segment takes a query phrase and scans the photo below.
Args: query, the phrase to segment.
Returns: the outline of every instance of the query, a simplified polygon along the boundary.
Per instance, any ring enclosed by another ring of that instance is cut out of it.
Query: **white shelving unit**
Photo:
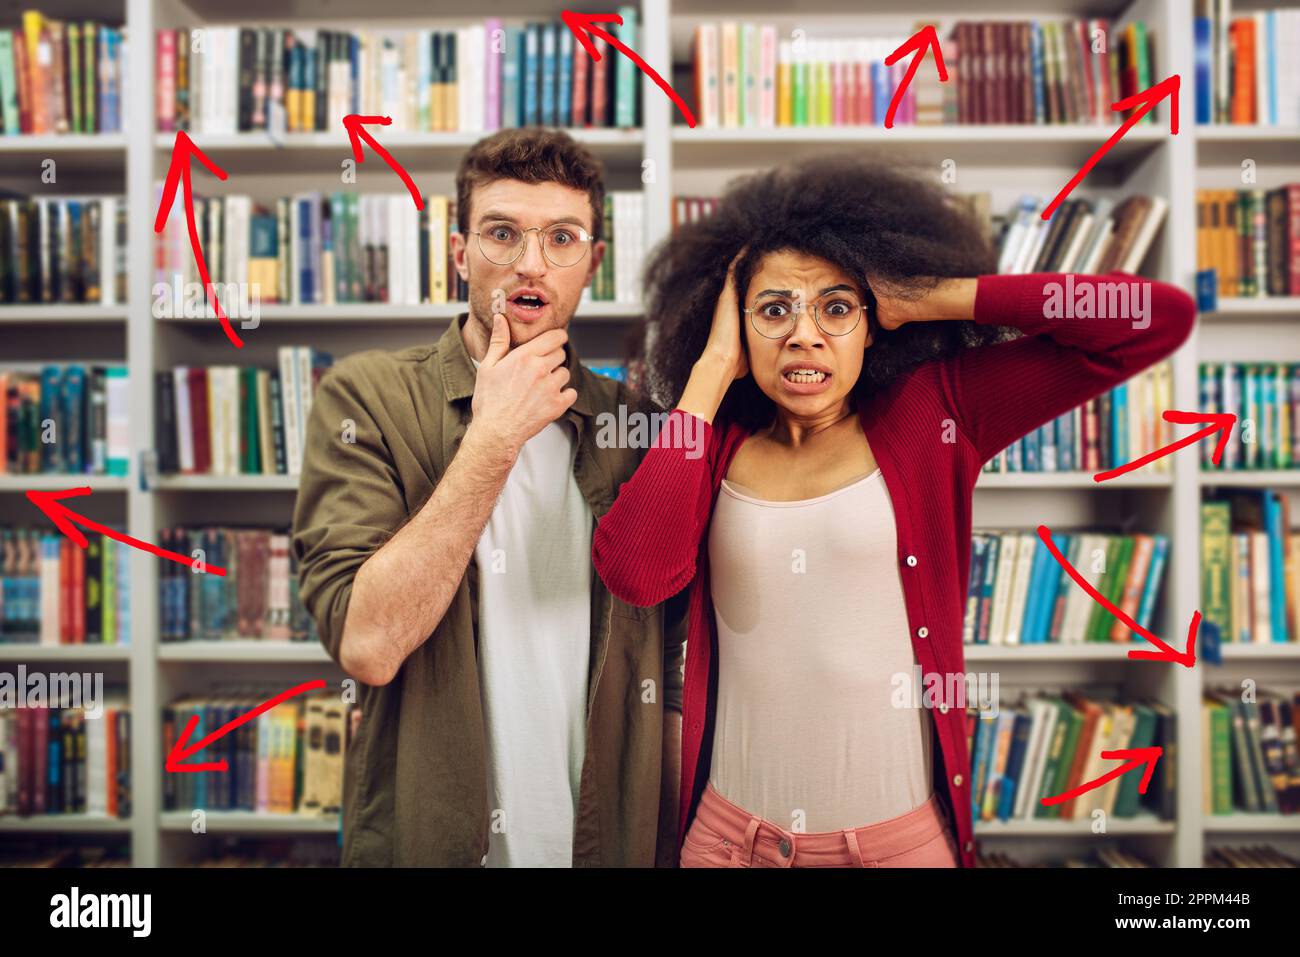
[[[118,307],[0,307],[0,342],[11,339],[29,353],[14,358],[126,360],[131,375],[132,471],[126,479],[46,476],[0,478],[0,522],[35,521],[22,491],[92,485],[94,512],[125,522],[132,536],[153,542],[164,525],[221,521],[288,524],[297,482],[294,477],[165,477],[147,489],[139,463],[154,443],[153,372],[181,362],[267,364],[277,345],[310,342],[339,356],[358,349],[408,345],[438,336],[460,307],[265,306],[259,328],[245,330],[246,348],[235,353],[213,319],[155,320],[152,316],[154,185],[165,173],[174,137],[154,133],[154,29],[200,25],[449,26],[481,19],[459,7],[406,0],[347,0],[327,6],[242,0],[119,0],[94,15],[124,19],[132,39],[127,92],[130,135],[0,139],[0,185],[37,194],[101,190],[125,193],[130,223],[128,303]],[[909,157],[937,177],[944,159],[957,162],[959,191],[990,190],[998,210],[1026,191],[1052,196],[1118,125],[703,130],[687,128],[668,98],[646,78],[641,129],[576,131],[606,163],[609,188],[644,190],[646,249],[669,235],[673,195],[714,195],[735,174],[810,154],[868,149]],[[978,824],[981,843],[1031,861],[1088,851],[1097,840],[1120,841],[1162,865],[1199,866],[1208,844],[1262,839],[1300,847],[1300,819],[1256,816],[1211,819],[1202,810],[1200,697],[1203,685],[1252,676],[1264,685],[1300,683],[1300,646],[1224,647],[1224,665],[1187,669],[1127,660],[1125,646],[969,648],[970,670],[997,668],[1007,703],[1017,690],[1046,686],[1104,686],[1159,698],[1178,711],[1177,822],[1115,819],[1101,836],[1085,820]],[[138,550],[132,554],[132,633],[129,647],[43,649],[0,645],[0,668],[94,663],[128,689],[134,714],[132,818],[121,822],[70,816],[0,819],[0,831],[129,833],[135,865],[186,863],[203,849],[188,812],[161,811],[160,708],[178,694],[204,689],[213,679],[339,680],[344,676],[318,646],[249,641],[163,644],[158,640],[158,560]],[[1181,73],[1180,133],[1170,136],[1165,105],[1161,125],[1132,129],[1079,188],[1096,196],[1156,192],[1170,200],[1168,217],[1143,272],[1194,290],[1196,188],[1235,186],[1241,158],[1256,158],[1262,186],[1300,179],[1300,128],[1199,128],[1195,125],[1191,0],[1007,0],[991,15],[1015,19],[1090,16],[1144,20],[1156,36],[1158,74]],[[1199,602],[1199,505],[1204,487],[1220,482],[1300,488],[1300,472],[1202,476],[1197,452],[1175,455],[1170,475],[1143,471],[1098,486],[1089,474],[980,476],[975,495],[975,526],[1028,528],[1132,519],[1136,527],[1168,533],[1174,543],[1154,632],[1177,644]],[[696,22],[730,19],[775,23],[779,29],[905,31],[917,16],[983,17],[958,0],[917,4],[891,0],[865,8],[849,0],[818,0],[797,10],[773,0],[643,0],[638,52],[680,90],[689,90],[689,37]],[[195,166],[195,193],[245,192],[268,197],[310,188],[338,188],[339,163],[351,153],[342,128],[335,133],[195,137],[195,142],[231,176],[222,184]],[[1173,358],[1175,408],[1197,408],[1197,363],[1208,359],[1300,360],[1300,299],[1224,300]],[[425,192],[452,192],[456,162],[477,134],[383,133],[379,137]],[[618,355],[639,307],[584,302],[573,325],[576,347],[588,358]],[[209,811],[208,834],[284,835],[329,841],[337,821]],[[513,22],[558,16],[559,6],[539,0],[510,0],[490,11]],[[358,169],[357,190],[398,188],[388,168],[374,157]],[[40,161],[50,156],[60,164],[58,187],[40,184]],[[85,13],[78,0],[42,4],[50,16]]]

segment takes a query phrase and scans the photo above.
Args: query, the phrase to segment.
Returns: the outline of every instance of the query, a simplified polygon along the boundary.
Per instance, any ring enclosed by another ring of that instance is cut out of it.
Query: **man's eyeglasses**
[[[524,251],[528,232],[538,232],[543,254],[550,263],[557,267],[567,267],[576,265],[584,258],[594,238],[583,227],[559,223],[546,228],[534,227],[522,230],[514,224],[506,222],[495,222],[484,225],[483,230],[469,231],[476,236],[480,250],[485,258],[497,265],[509,265],[516,261]]]
[[[767,338],[778,339],[789,335],[795,327],[799,313],[805,308],[810,309],[815,323],[822,332],[831,336],[844,336],[853,331],[860,322],[865,306],[857,295],[846,291],[829,293],[810,304],[800,299],[777,296],[766,298],[752,307],[743,309],[757,333]]]

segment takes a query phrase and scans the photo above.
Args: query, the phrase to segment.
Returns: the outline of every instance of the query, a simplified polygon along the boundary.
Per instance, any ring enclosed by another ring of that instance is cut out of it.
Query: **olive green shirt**
[[[347,357],[327,372],[313,398],[294,518],[293,542],[302,599],[317,624],[322,643],[337,663],[354,574],[426,502],[457,451],[470,419],[476,372],[461,337],[462,312],[436,343],[395,352],[371,351]],[[346,866],[480,866],[487,855],[491,809],[488,805],[486,743],[477,664],[477,567],[472,557],[449,607],[431,635],[408,657],[393,680],[385,686],[358,685],[360,722],[345,753],[342,863]],[[681,658],[685,627],[685,592],[660,606],[642,609],[616,600],[593,573],[586,743],[574,829],[574,866],[654,866],[659,823],[664,707],[681,712]],[[597,521],[604,515],[646,451],[641,448],[601,448],[596,436],[624,404],[628,413],[660,411],[651,401],[581,365],[569,344],[565,360],[578,398],[564,416],[577,430],[574,476]]]

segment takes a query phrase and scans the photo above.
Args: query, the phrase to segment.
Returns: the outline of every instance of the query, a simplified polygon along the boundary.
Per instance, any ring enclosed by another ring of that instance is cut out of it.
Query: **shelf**
[[[1202,471],[1198,472],[1201,487],[1209,486],[1281,487],[1300,487],[1300,468],[1287,470],[1247,470],[1212,472]]]
[[[1251,319],[1290,320],[1300,321],[1300,297],[1253,297],[1249,298],[1227,297],[1218,299],[1216,310],[1199,314],[1202,318],[1219,321]]]
[[[338,816],[323,817],[289,814],[274,814],[262,812],[205,810],[205,824],[208,832],[235,833],[337,833],[340,825]],[[161,815],[161,827],[163,831],[174,832],[179,831],[190,832],[193,824],[192,810],[179,811],[164,811]]]
[[[1300,643],[1288,642],[1284,643],[1221,643],[1220,648],[1221,655],[1224,660],[1256,660],[1260,659],[1275,660],[1300,660]]]
[[[1078,820],[1044,819],[1000,821],[976,821],[975,826],[976,836],[981,838],[998,837],[1064,837],[1073,836],[1095,838],[1091,816]],[[1172,835],[1176,832],[1176,823],[1172,821],[1163,821],[1148,812],[1144,812],[1131,819],[1116,818],[1113,814],[1107,816],[1105,836]]]
[[[107,323],[124,322],[127,317],[127,308],[121,305],[109,306],[94,303],[84,304],[51,303],[47,304],[15,305],[0,305],[0,323],[26,323],[37,322],[60,323],[83,323],[94,322]]]
[[[1154,472],[1149,469],[1139,469],[1103,482],[1095,481],[1091,472],[980,472],[975,489],[1036,489],[1133,488],[1171,488],[1173,483],[1171,474]]]
[[[233,640],[164,642],[158,645],[158,660],[173,662],[274,662],[334,664],[318,641],[296,642],[247,639]]]
[[[53,134],[0,136],[0,178],[21,177],[39,182],[43,160],[54,159],[60,183],[71,182],[81,173],[121,177],[125,170],[127,137],[121,133],[108,134]],[[47,185],[37,191],[54,191]],[[87,192],[78,185],[76,192]],[[66,187],[58,192],[71,192]]]
[[[129,661],[131,654],[131,645],[86,644],[82,645],[43,645],[35,643],[0,642],[0,662],[11,661],[25,662],[36,661]]]
[[[1245,141],[1255,142],[1262,141],[1300,141],[1300,125],[1269,125],[1247,124],[1238,125],[1228,124],[1199,124],[1194,127],[1196,141],[1201,142],[1226,142],[1233,143]]]
[[[305,304],[301,305],[270,303],[260,306],[260,321],[272,323],[285,322],[347,322],[362,320],[377,324],[396,324],[446,322],[468,310],[468,304],[462,302],[415,305],[395,305],[384,303],[365,302],[327,305],[321,304]],[[642,303],[621,303],[609,301],[581,301],[574,317],[576,321],[626,320],[639,318],[644,312]],[[180,325],[194,325],[216,323],[214,314],[210,316],[165,318],[156,321]]]
[[[167,491],[296,491],[298,483],[298,475],[172,475],[160,477],[154,487],[158,490]]]
[[[132,825],[131,820],[83,814],[42,814],[23,817],[17,816],[0,816],[0,831],[23,832],[45,832],[43,831],[129,833]]]
[[[1290,815],[1240,812],[1228,815],[1218,815],[1206,814],[1205,819],[1205,833],[1210,834],[1248,833],[1257,834],[1268,832],[1300,834],[1300,814]]]
[[[218,134],[189,133],[193,141],[217,166],[232,174],[266,171],[271,163],[282,164],[286,173],[338,173],[342,160],[353,156],[348,135],[341,125],[337,132],[286,133],[280,138],[265,132]],[[454,170],[464,151],[489,132],[398,132],[379,126],[366,128],[389,153],[409,171],[448,168]],[[563,128],[605,162],[639,166],[646,137],[642,128]],[[356,169],[360,176],[372,171],[392,178],[398,189],[401,185],[389,167],[368,145],[363,145],[363,160]],[[154,140],[155,150],[164,155],[159,160],[164,167],[176,140],[176,133],[156,133]],[[199,179],[213,189],[217,181],[201,169]]]
[[[847,153],[863,145],[925,148],[961,164],[1071,167],[1077,170],[1118,126],[1100,125],[901,125],[888,130],[881,126],[841,126],[759,128],[691,128],[683,125],[673,126],[672,136],[678,164],[684,167],[764,167],[792,160],[834,152],[836,148]],[[1097,165],[1097,169],[1122,167],[1137,161],[1170,138],[1168,127],[1152,126],[1132,128]]]
[[[129,478],[121,476],[51,473],[39,473],[25,474],[7,473],[0,476],[0,492],[24,492],[28,490],[54,491],[75,488],[90,487],[93,493],[126,491],[129,486]]]
[[[1128,662],[1134,659],[1128,658],[1127,652],[1134,649],[1155,650],[1155,646],[1145,642],[1137,643],[1127,642],[1067,644],[1049,643],[1022,645],[963,645],[965,661],[1037,662],[1116,661]]]

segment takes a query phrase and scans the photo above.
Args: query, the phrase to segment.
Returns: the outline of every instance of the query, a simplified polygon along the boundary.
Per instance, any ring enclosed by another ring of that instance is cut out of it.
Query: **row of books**
[[[1239,644],[1300,642],[1300,531],[1291,531],[1288,496],[1273,489],[1221,489],[1201,503],[1201,609],[1207,640]]]
[[[1129,628],[1074,582],[1033,530],[974,531],[963,627],[963,642],[968,645],[1079,644],[1086,642],[1128,642],[1136,639]],[[1070,564],[1096,589],[1142,627],[1149,628],[1159,597],[1169,550],[1169,537],[1162,534],[1116,534],[1082,530],[1052,533],[1053,543]]]
[[[281,346],[277,351],[278,368],[272,369],[233,366],[180,366],[155,373],[155,439],[160,473],[231,475],[296,475],[300,473],[312,398],[320,380],[334,360],[331,354],[307,346]]]
[[[455,268],[451,237],[459,232],[455,197],[430,195],[419,212],[408,194],[312,193],[260,203],[242,194],[194,201],[200,241],[218,299],[229,317],[239,316],[257,303],[324,304],[379,302],[408,305],[465,301],[468,287]],[[595,301],[637,302],[640,259],[644,251],[644,195],[639,191],[609,191],[604,198],[605,255],[583,297]],[[198,277],[182,208],[175,205],[157,242],[155,261],[154,314],[159,318],[213,315]],[[477,255],[476,240],[467,236],[472,255]]]
[[[0,304],[47,303],[79,303],[124,304],[126,300],[126,255],[127,225],[125,205],[118,196],[28,198],[9,196],[0,199]]]
[[[1114,35],[1106,20],[1036,21],[957,21],[941,43],[949,82],[940,82],[932,50],[927,52],[895,111],[895,124],[1041,124],[1113,122],[1112,102],[1147,88],[1154,80],[1152,38],[1140,20]],[[881,125],[904,72],[912,61],[910,55],[887,67],[884,61],[905,42],[909,34],[861,37],[826,36],[779,39],[776,25],[726,21],[697,24],[692,37],[692,74],[701,128]],[[1155,122],[1153,113],[1142,122]]]
[[[1176,742],[1176,714],[1158,700],[1101,700],[1074,690],[1058,694],[1043,694],[1009,708],[1001,707],[995,717],[967,709],[967,730],[972,776],[972,810],[975,821],[1052,819],[1087,820],[1099,809],[1109,817],[1132,819],[1144,808],[1163,821],[1176,818],[1176,790],[1171,751]],[[1067,801],[1045,805],[1041,799],[1057,796],[1103,775],[1113,767],[1113,761],[1100,757],[1103,751],[1151,747],[1165,748],[1145,794],[1139,794],[1140,772],[1124,774]]]
[[[315,625],[299,598],[296,563],[292,556],[289,530],[282,529],[211,527],[164,528],[159,535],[162,547],[193,558],[189,567],[170,561],[159,566],[160,636],[162,641],[254,639],[272,641],[317,641]],[[203,573],[208,565],[224,568],[224,576]]]
[[[1201,465],[1203,470],[1216,471],[1300,468],[1300,363],[1201,363],[1198,368],[1199,409],[1208,413],[1233,413],[1237,419],[1218,465],[1212,462],[1216,441],[1202,442]]]
[[[64,835],[53,838],[37,833],[29,835],[9,834],[0,849],[0,868],[95,868],[131,866],[129,841],[115,841],[110,837],[104,844],[79,844],[68,846]]]
[[[0,135],[65,133],[80,134],[118,132],[126,128],[123,117],[126,100],[123,93],[127,47],[127,29],[89,20],[75,22],[49,18],[36,11],[24,11],[20,28],[0,28]]]
[[[320,817],[339,814],[341,809],[344,754],[360,711],[342,702],[337,693],[316,693],[284,701],[219,738],[203,750],[201,761],[225,760],[229,770],[163,774],[163,810],[241,810],[274,814],[297,814]],[[173,701],[164,708],[162,724],[163,754],[168,753],[191,718],[198,719],[190,739],[196,741],[253,710],[268,698],[253,689],[241,688],[225,693],[189,696]]]
[[[27,474],[52,473],[127,475],[129,456],[129,386],[125,365],[46,365],[35,363],[0,368],[0,393],[4,406],[0,419],[0,472]]]
[[[983,471],[994,473],[1028,472],[1045,473],[1079,471],[1094,472],[1119,466],[1174,440],[1173,425],[1162,418],[1161,411],[1172,407],[1172,364],[1164,359],[1122,383],[1046,423],[1017,440],[984,463]],[[1172,464],[1166,456],[1143,467],[1144,474],[1170,475]]]
[[[1019,274],[1044,271],[1104,274],[1115,270],[1137,274],[1167,213],[1169,203],[1160,196],[1133,195],[1117,203],[1105,198],[1091,199],[1082,197],[1064,200],[1047,222],[1040,217],[1049,199],[1025,195],[1001,222],[1005,224],[1000,234],[995,236],[999,256],[998,271],[1004,274]],[[1099,316],[1104,316],[1109,303],[1100,302],[1088,305]]]
[[[1197,0],[1194,23],[1196,118],[1197,123],[1285,125],[1300,124],[1300,74],[1295,53],[1300,47],[1300,11],[1293,9],[1255,9],[1234,17],[1230,0]]]
[[[632,61],[599,36],[590,37],[599,55],[592,58],[561,21],[531,21],[519,27],[495,18],[451,30],[413,29],[377,31],[219,27],[167,29],[156,32],[156,111],[159,131],[187,130],[198,133],[341,131],[341,119],[348,114],[389,115],[392,131],[485,131],[529,125],[631,128],[639,125],[641,76]],[[638,49],[638,13],[634,6],[619,6],[622,23],[604,27],[630,50]]]
[[[911,60],[886,66],[884,61],[906,38],[902,36],[779,39],[776,25],[728,21],[696,25],[692,40],[693,78],[698,128],[763,128],[817,126],[878,125],[884,122],[892,98]],[[893,123],[941,122],[941,118],[918,115],[918,101],[927,89],[923,71],[933,68],[933,61],[923,66],[905,92],[896,111]]]
[[[131,712],[121,695],[110,695],[103,700],[101,715],[78,708],[39,706],[0,710],[0,815],[79,814],[112,818],[128,818],[131,814]]]
[[[1148,858],[1123,847],[1104,846],[1087,853],[1073,853],[1049,863],[1038,862],[1028,865],[1022,859],[1004,851],[987,851],[977,849],[975,867],[980,868],[1005,868],[1041,867],[1076,868],[1149,868],[1154,866]]]
[[[1217,295],[1248,297],[1281,296],[1300,296],[1300,182],[1271,189],[1197,190],[1197,272],[1214,271]]]
[[[1300,867],[1300,859],[1271,845],[1250,845],[1248,846],[1218,846],[1206,851],[1203,867],[1210,868],[1293,868]]]
[[[87,548],[83,549],[60,532],[47,528],[0,527],[0,643],[18,643],[48,646],[83,644],[126,645],[130,643],[130,547],[110,537],[86,530]]]
[[[1297,733],[1300,729],[1300,692],[1293,696],[1261,690],[1254,696],[1244,695],[1240,689],[1207,690],[1202,699],[1202,758],[1203,806],[1206,814],[1223,815],[1236,812],[1294,814],[1300,812],[1300,753],[1297,749]]]

